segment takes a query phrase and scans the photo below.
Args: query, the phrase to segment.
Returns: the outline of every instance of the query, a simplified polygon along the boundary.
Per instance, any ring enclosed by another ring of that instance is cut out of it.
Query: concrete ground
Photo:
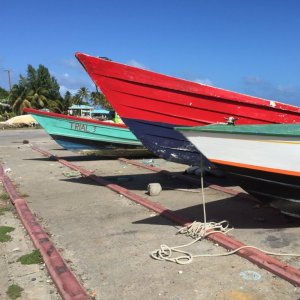
[[[300,299],[300,289],[238,256],[195,258],[191,264],[183,265],[153,260],[149,253],[164,244],[172,246],[188,243],[192,239],[175,233],[180,228],[166,219],[114,192],[89,180],[76,175],[73,171],[58,163],[42,156],[31,149],[30,144],[51,152],[77,165],[93,171],[98,175],[152,201],[157,202],[189,219],[203,221],[202,197],[199,189],[186,183],[121,162],[116,159],[103,159],[80,155],[61,149],[43,130],[35,129],[17,129],[0,131],[0,160],[12,180],[17,184],[19,193],[24,196],[31,210],[35,213],[45,230],[51,235],[51,239],[76,276],[94,299],[170,299],[174,300],[195,299]],[[300,221],[283,215],[275,209],[214,190],[205,188],[207,217],[209,221],[218,221],[227,220],[234,229],[230,235],[246,244],[255,246],[268,251],[286,253],[300,253],[299,225]],[[27,293],[22,299],[59,299],[44,269],[35,272],[42,272],[37,298]],[[195,254],[205,254],[226,253],[224,249],[206,239],[187,249]],[[3,258],[13,252],[11,248],[1,245],[0,267],[1,292],[8,283],[5,275],[11,263],[16,264],[14,259],[8,261]],[[26,277],[22,269],[17,272],[9,275],[10,282],[17,281],[26,289],[33,288],[37,281]],[[187,166],[177,164],[154,158],[153,163],[160,168],[176,173],[182,173]],[[151,197],[146,194],[148,183],[159,182],[164,190],[157,196]],[[300,258],[290,257],[279,258],[296,268],[300,268]],[[14,217],[5,214],[6,218],[0,217],[0,226]],[[150,159],[139,159],[140,163],[148,164]],[[23,238],[21,233],[15,241]]]

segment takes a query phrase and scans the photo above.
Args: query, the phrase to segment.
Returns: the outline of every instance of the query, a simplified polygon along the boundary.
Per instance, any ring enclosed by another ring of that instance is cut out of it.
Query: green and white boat
[[[272,124],[270,125],[212,125],[196,127],[177,127],[176,130],[180,131],[188,140],[212,162],[222,170],[240,186],[249,193],[260,199],[275,201],[281,201],[289,202],[289,205],[296,205],[300,209],[300,124]]]

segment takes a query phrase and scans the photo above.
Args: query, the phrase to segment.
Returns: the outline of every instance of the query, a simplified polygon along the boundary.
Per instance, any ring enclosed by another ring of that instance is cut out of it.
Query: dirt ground
[[[175,234],[180,227],[147,209],[108,189],[77,175],[71,170],[31,149],[31,144],[61,157],[77,165],[93,171],[98,175],[139,195],[161,204],[189,219],[203,221],[202,197],[199,188],[169,177],[126,164],[115,159],[104,159],[84,156],[63,150],[42,130],[35,129],[27,130],[0,130],[0,160],[10,178],[16,183],[20,195],[23,195],[45,230],[50,234],[52,241],[83,286],[94,299],[168,299],[176,300],[192,299],[230,299],[237,300],[264,299],[300,299],[300,289],[267,271],[236,255],[213,258],[195,258],[191,264],[185,265],[153,260],[149,254],[163,244],[174,246],[190,242],[191,238]],[[207,216],[209,221],[227,220],[234,229],[229,234],[244,243],[270,251],[285,253],[300,253],[300,245],[299,232],[300,220],[285,216],[275,209],[214,190],[206,188],[205,193]],[[12,282],[18,283],[24,290],[20,299],[61,299],[43,266],[23,266],[16,262],[19,256],[34,249],[21,224],[12,212],[6,212],[4,216],[0,216],[0,226],[11,226],[16,229],[10,233],[13,241],[0,244],[0,299],[7,299],[5,292]],[[206,239],[195,244],[187,250],[197,254],[227,253],[223,248]],[[150,162],[159,168],[168,170],[176,174],[184,172],[186,166],[172,163],[155,158]],[[159,196],[151,197],[146,194],[148,183],[160,183],[163,189]],[[279,258],[296,268],[300,268],[300,258],[290,257]],[[142,164],[149,164],[150,159],[138,159]]]

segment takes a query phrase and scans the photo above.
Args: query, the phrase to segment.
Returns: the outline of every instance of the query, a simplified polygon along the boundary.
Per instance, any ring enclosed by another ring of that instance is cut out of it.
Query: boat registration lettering
[[[70,122],[70,125],[72,130],[81,131],[85,132],[92,133],[96,132],[96,126],[85,124],[74,122]]]

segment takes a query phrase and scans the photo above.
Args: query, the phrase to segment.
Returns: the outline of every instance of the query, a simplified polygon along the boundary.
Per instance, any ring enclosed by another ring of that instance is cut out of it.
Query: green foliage
[[[112,106],[110,104],[106,99],[104,95],[98,91],[94,92],[91,92],[90,97],[94,106],[99,105],[100,105],[105,109],[112,110]]]
[[[81,105],[87,104],[87,101],[90,95],[90,93],[88,89],[84,87],[81,87],[76,94],[74,98],[74,104]]]
[[[11,240],[12,239],[10,235],[7,234],[15,229],[13,227],[5,226],[0,226],[0,242],[7,242]]]
[[[0,99],[4,99],[8,98],[9,92],[7,91],[1,87],[0,88]]]
[[[11,111],[11,108],[9,104],[9,92],[4,89],[0,87],[0,114],[3,114],[7,112]]]
[[[2,192],[1,194],[0,192],[0,200],[4,201],[8,201],[10,199],[8,194],[6,192]]]
[[[23,288],[22,288],[16,284],[13,284],[9,286],[7,291],[6,293],[10,299],[16,299],[22,296],[21,295],[21,294],[23,290]]]
[[[0,206],[0,216],[5,214],[5,212],[13,211],[12,210],[12,208],[10,207],[5,207],[1,208]]]
[[[69,107],[73,105],[74,99],[69,91],[67,91],[64,97],[56,101],[50,100],[48,102],[48,106],[49,110],[54,112],[57,113],[63,114],[67,114],[68,112]]]
[[[51,76],[47,68],[40,64],[37,70],[32,65],[28,65],[26,77],[20,75],[19,83],[14,85],[9,96],[10,102],[12,106],[14,112],[18,114],[22,114],[24,108],[29,107],[39,109],[47,107],[49,101],[58,101],[62,98],[59,92],[59,86],[55,78]]]
[[[0,87],[0,120],[5,120],[9,118],[12,110],[14,115],[18,115],[23,114],[23,110],[25,107],[37,109],[44,109],[46,108],[53,112],[65,114],[68,112],[68,108],[74,104],[80,105],[89,104],[89,100],[92,100],[92,105],[100,105],[104,108],[109,110],[113,109],[104,96],[96,87],[96,92],[91,92],[85,87],[81,87],[73,97],[69,91],[67,91],[63,98],[59,93],[60,87],[56,79],[50,75],[48,69],[44,66],[40,64],[36,70],[30,63],[27,68],[26,76],[20,74],[19,82],[13,86],[9,93]],[[1,95],[5,96],[5,105],[2,104]]]
[[[44,262],[39,250],[33,250],[30,254],[24,255],[19,258],[18,259],[17,261],[27,265],[32,264],[40,264]]]

